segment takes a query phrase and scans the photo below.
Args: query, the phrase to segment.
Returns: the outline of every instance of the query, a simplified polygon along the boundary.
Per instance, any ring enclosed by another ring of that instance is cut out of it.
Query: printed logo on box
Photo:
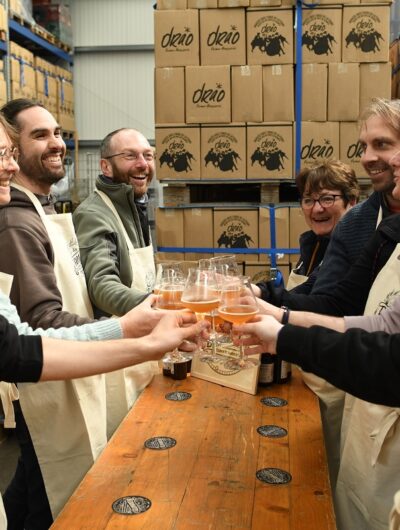
[[[224,99],[226,94],[224,89],[222,83],[216,83],[215,88],[210,88],[206,87],[205,81],[202,86],[193,92],[192,101],[197,107],[204,108],[219,108]]]
[[[284,45],[288,43],[286,38],[281,34],[285,24],[279,18],[272,16],[266,16],[257,20],[254,27],[257,32],[252,41],[251,42],[251,53],[256,49],[270,56],[277,56],[285,55]]]
[[[187,145],[191,144],[191,140],[185,135],[181,133],[171,133],[161,143],[166,146],[160,157],[160,168],[165,164],[170,168],[177,172],[187,172],[192,170],[190,162],[196,158],[188,151]]]
[[[358,12],[349,19],[349,24],[354,26],[353,27],[345,38],[346,44],[346,48],[351,45],[365,53],[380,51],[379,42],[385,40],[382,35],[376,30],[376,26],[381,23],[381,22],[378,16],[371,12],[366,11],[362,12]]]
[[[238,141],[232,134],[226,133],[216,133],[210,137],[207,143],[211,144],[210,148],[204,158],[205,168],[210,163],[216,168],[217,168],[224,172],[229,171],[237,171],[238,169],[236,162],[241,159],[239,153],[234,150],[233,145],[238,143]]]
[[[207,38],[207,46],[215,51],[220,50],[232,50],[236,49],[236,45],[240,39],[240,34],[237,30],[237,26],[231,24],[230,31],[221,31],[220,25],[218,25],[215,31],[210,32]]]
[[[316,14],[311,16],[303,23],[303,27],[306,28],[302,36],[302,46],[306,46],[308,50],[313,52],[317,55],[328,55],[333,53],[332,44],[337,42],[334,37],[330,32],[333,28],[333,21],[324,15]],[[332,29],[328,27],[332,25]]]
[[[332,145],[330,139],[323,139],[323,145],[318,144],[314,144],[314,139],[311,139],[310,143],[303,146],[301,150],[301,160],[315,160],[323,158],[326,159],[332,157],[334,149]]]
[[[361,144],[359,140],[355,143],[353,143],[348,146],[347,149],[346,155],[347,159],[355,163],[359,163],[361,159],[361,157],[363,153],[363,149]]]
[[[223,231],[217,241],[218,247],[227,248],[250,248],[250,243],[254,243],[250,235],[245,232],[250,228],[250,223],[244,218],[240,216],[229,216],[222,221],[220,225]]]
[[[194,36],[189,27],[185,27],[183,32],[175,32],[174,25],[170,30],[170,31],[164,34],[161,39],[161,46],[165,51],[170,52],[178,52],[189,51],[194,39]]]
[[[279,147],[284,141],[283,137],[277,133],[272,131],[266,131],[256,136],[255,143],[257,146],[251,157],[251,166],[258,164],[266,169],[266,171],[279,171],[284,169],[284,160],[288,158],[285,152]]]

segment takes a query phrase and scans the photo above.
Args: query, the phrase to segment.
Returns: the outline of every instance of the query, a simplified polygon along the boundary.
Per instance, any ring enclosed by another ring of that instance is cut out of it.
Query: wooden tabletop
[[[267,530],[335,530],[335,526],[318,402],[315,396],[302,382],[296,370],[290,384],[270,386],[254,396],[192,377],[179,382],[159,375],[143,393],[52,526],[53,530],[141,529],[152,530]],[[122,497],[136,495],[148,498],[152,504],[145,513],[129,515],[113,513],[112,503]],[[266,467],[279,468],[290,473],[292,478],[288,484],[280,485],[265,484],[256,478],[256,471]],[[152,450],[144,447],[145,440],[157,436],[171,437],[177,441],[175,447],[167,450]],[[288,435],[281,438],[270,438],[259,435],[256,428],[263,425],[276,425],[287,429]],[[264,406],[260,400],[263,396],[275,396],[287,399],[288,405],[281,407]],[[192,396],[189,400],[176,402],[165,399],[166,394],[174,391],[189,392]]]

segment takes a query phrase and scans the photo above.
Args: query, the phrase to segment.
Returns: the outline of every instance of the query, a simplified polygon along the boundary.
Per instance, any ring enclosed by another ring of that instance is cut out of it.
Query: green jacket
[[[98,194],[94,192],[81,203],[72,215],[80,248],[81,260],[85,272],[88,290],[96,316],[113,315],[123,315],[142,301],[149,294],[130,288],[133,278],[127,245],[118,222],[114,215]],[[99,176],[96,181],[97,188],[107,194],[112,201],[135,248],[146,247],[138,213],[134,200],[133,188],[126,184],[121,183],[106,182],[103,176]]]

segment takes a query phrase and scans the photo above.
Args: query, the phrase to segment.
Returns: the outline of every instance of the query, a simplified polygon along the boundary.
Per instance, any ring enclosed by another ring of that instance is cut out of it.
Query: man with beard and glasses
[[[154,152],[147,139],[139,131],[128,128],[121,128],[110,133],[103,139],[100,149],[100,163],[102,174],[97,177],[95,191],[80,204],[72,215],[79,244],[82,264],[84,269],[90,298],[96,317],[124,314],[146,298],[153,289],[155,277],[154,250],[152,245],[147,213],[148,198],[147,191],[155,171]],[[151,381],[154,373],[150,364],[145,364],[106,375],[107,393],[107,419],[108,435],[112,433],[129,410],[139,394]]]
[[[17,132],[20,164],[11,184],[11,201],[0,208],[0,270],[11,282],[10,299],[17,308],[22,320],[27,322],[34,328],[66,328],[93,322],[93,315],[79,254],[79,248],[70,214],[56,215],[50,194],[51,185],[63,178],[66,148],[59,125],[52,115],[41,105],[28,99],[15,99],[3,106],[2,113]],[[107,394],[105,375],[100,375],[72,382],[71,388],[59,383],[46,383],[28,392],[24,387],[20,389],[20,401],[14,401],[16,432],[21,451],[16,473],[4,496],[9,530],[36,528],[47,529],[60,510],[70,494],[93,463],[107,442],[108,407],[112,407],[113,396]],[[151,374],[158,368],[158,364],[152,361],[141,364],[138,369]],[[69,418],[75,429],[59,428],[67,422],[54,423],[54,410],[59,418]],[[151,300],[144,302],[151,308]]]

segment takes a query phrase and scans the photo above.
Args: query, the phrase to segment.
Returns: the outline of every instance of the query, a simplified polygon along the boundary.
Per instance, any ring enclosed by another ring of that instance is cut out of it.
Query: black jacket
[[[329,294],[320,295],[314,294],[306,295],[294,293],[288,291],[274,292],[270,293],[269,301],[276,306],[284,305],[296,310],[301,310],[337,316],[352,315],[359,315],[363,313],[370,289],[377,275],[389,259],[400,239],[400,215],[396,214],[386,218],[382,221],[356,262],[352,265],[343,279],[338,281]]]
[[[318,326],[309,328],[287,325],[280,330],[277,345],[277,352],[280,357],[299,366],[306,371],[314,373],[339,388],[365,401],[393,407],[400,407],[400,334],[390,334],[383,332],[376,332],[370,333],[364,330],[354,328],[341,333]]]

